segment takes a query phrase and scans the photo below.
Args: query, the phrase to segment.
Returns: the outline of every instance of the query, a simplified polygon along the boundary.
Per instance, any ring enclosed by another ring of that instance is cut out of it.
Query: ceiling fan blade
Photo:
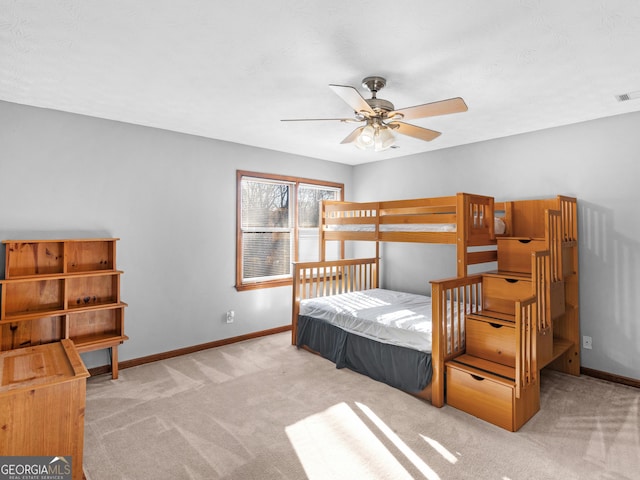
[[[456,113],[467,111],[468,107],[461,97],[454,98],[406,108],[400,109],[389,113],[388,116],[392,117],[396,114],[401,114],[403,119],[406,120]]]
[[[343,140],[342,140],[341,144],[346,144],[354,142],[357,139],[363,128],[364,127],[358,127],[353,131]]]
[[[361,95],[354,87],[330,84],[329,87],[349,105],[356,113],[365,112],[371,115],[375,115],[375,112]]]
[[[438,137],[442,133],[436,131],[406,123],[397,121],[395,121],[388,124],[395,131],[402,134],[426,141],[430,141]]]
[[[305,119],[281,119],[282,122],[288,122],[311,121],[338,121],[346,123],[356,123],[360,121],[354,118],[307,118]]]

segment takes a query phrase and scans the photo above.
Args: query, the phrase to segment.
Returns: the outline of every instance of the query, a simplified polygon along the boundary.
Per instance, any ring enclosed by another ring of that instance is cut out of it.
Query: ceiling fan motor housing
[[[368,89],[372,94],[372,98],[365,100],[370,107],[377,113],[389,112],[394,110],[394,105],[390,102],[386,100],[377,98],[376,97],[377,92],[386,86],[386,79],[379,76],[371,76],[363,78],[362,82],[362,86]]]
[[[364,99],[367,103],[376,113],[389,112],[394,110],[394,105],[390,102],[384,99],[372,98],[370,99]]]

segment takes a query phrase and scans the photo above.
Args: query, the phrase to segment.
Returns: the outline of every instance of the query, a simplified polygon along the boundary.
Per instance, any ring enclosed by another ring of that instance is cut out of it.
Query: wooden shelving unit
[[[116,238],[99,239],[31,240],[5,240],[5,279],[0,281],[1,290],[0,303],[0,352],[68,339],[73,341],[78,352],[85,352],[107,348],[111,348],[112,378],[118,378],[118,361],[117,346],[129,338],[124,334],[124,309],[127,305],[120,298],[120,279],[123,272],[116,269]]]

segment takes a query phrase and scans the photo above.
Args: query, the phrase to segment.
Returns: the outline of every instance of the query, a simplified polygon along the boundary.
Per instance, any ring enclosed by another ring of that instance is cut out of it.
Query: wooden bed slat
[[[456,232],[411,232],[402,231],[398,232],[380,232],[377,237],[379,241],[418,243],[456,244],[457,240],[457,236]]]
[[[418,214],[386,215],[379,217],[379,223],[386,225],[399,225],[422,224],[451,224],[456,222],[456,214],[455,213],[439,214],[432,214],[428,215],[424,214]]]

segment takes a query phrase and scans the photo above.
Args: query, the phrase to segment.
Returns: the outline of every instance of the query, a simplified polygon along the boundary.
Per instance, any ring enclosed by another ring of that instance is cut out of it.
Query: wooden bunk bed
[[[325,344],[316,349],[297,338],[302,305],[318,297],[338,297],[379,287],[379,241],[456,244],[457,250],[457,277],[431,281],[431,347],[428,356],[429,380],[423,389],[407,388],[391,384],[427,400],[439,407],[444,404],[445,370],[450,373],[446,382],[457,407],[509,430],[516,430],[539,410],[539,369],[546,367],[579,376],[579,340],[577,228],[577,200],[570,197],[495,203],[493,198],[461,193],[452,197],[369,203],[327,202],[322,207],[321,261],[294,264],[292,343],[330,358],[326,351],[333,348],[333,336],[327,335]],[[376,241],[376,256],[371,258],[325,261],[325,242],[349,240]],[[497,261],[498,270],[468,275],[468,265]],[[507,232],[496,235],[494,218],[498,211]],[[494,327],[508,326],[495,336]],[[390,356],[382,356],[377,361],[388,361]],[[410,360],[419,364],[425,357]],[[497,389],[485,393],[484,388]]]
[[[482,302],[480,281],[461,283],[460,278],[467,278],[468,266],[497,261],[494,207],[493,197],[458,192],[456,196],[366,203],[326,201],[322,203],[320,235],[320,262],[294,263],[293,284],[292,343],[320,354],[334,361],[339,366],[343,361],[336,358],[346,352],[336,352],[333,335],[344,335],[333,326],[320,323],[312,328],[318,328],[315,340],[299,339],[299,322],[308,320],[307,315],[301,315],[301,302],[320,297],[345,295],[379,288],[379,242],[408,242],[450,244],[457,246],[457,278],[439,283],[437,300],[430,304],[431,351],[415,354],[404,346],[390,346],[392,351],[382,350],[372,353],[380,359],[411,356],[406,362],[421,365],[431,378],[419,385],[410,379],[389,379],[384,371],[366,372],[368,367],[360,362],[346,366],[431,401],[433,405],[440,407],[444,404],[444,362],[464,353],[464,324],[466,315],[479,310]],[[344,256],[344,241],[375,241],[376,251],[374,258],[325,261],[326,244],[330,241],[342,242],[341,255]],[[359,349],[388,348],[369,337]],[[401,366],[392,365],[394,372],[406,370]],[[385,360],[376,361],[376,371]],[[361,340],[360,335],[350,337]]]

